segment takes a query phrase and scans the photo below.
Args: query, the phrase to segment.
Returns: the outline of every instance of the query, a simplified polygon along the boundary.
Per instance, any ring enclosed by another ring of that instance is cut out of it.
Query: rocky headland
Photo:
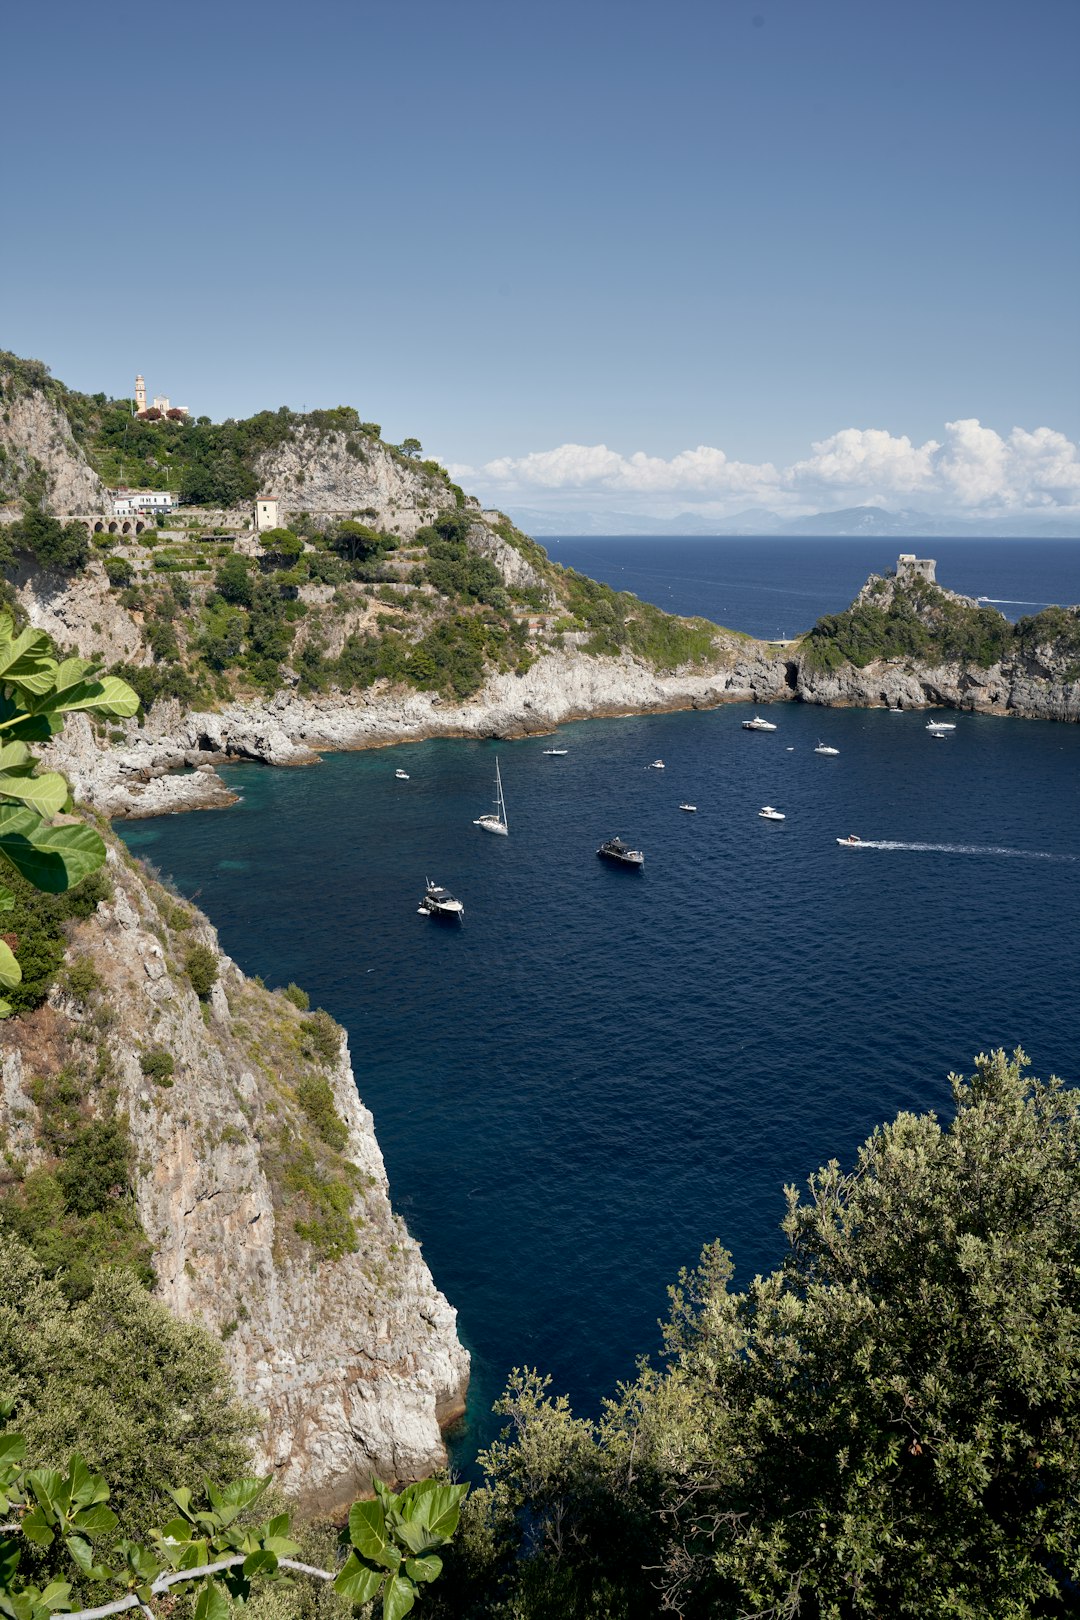
[[[84,1116],[125,1118],[133,1150],[137,1214],[152,1248],[157,1295],[180,1316],[197,1318],[221,1338],[238,1390],[260,1419],[255,1465],[272,1474],[289,1496],[315,1510],[338,1509],[378,1478],[401,1480],[423,1476],[446,1462],[441,1430],[463,1410],[470,1362],[456,1335],[456,1314],[436,1288],[418,1245],[391,1207],[385,1170],[369,1112],[360,1101],[345,1033],[323,1013],[309,1017],[285,996],[248,979],[221,949],[209,921],[163,888],[112,838],[107,869],[111,894],[70,933],[66,963],[92,962],[98,983],[75,994],[61,973],[39,1008],[0,1025],[0,1133],[7,1163],[25,1177],[47,1160],[45,1111],[57,1085],[80,1088]],[[201,1000],[183,967],[193,945],[212,952],[217,980]],[[154,1053],[171,1058],[167,1073],[154,1066]]]

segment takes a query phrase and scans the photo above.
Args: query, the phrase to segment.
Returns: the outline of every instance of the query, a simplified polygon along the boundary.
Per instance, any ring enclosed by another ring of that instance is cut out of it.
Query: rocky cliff
[[[0,356],[0,523],[20,516],[24,499],[43,500],[52,513],[103,513],[108,511],[106,490],[74,438],[68,418],[45,387],[4,363]]]
[[[359,1099],[344,1034],[324,1014],[309,1018],[287,999],[248,980],[221,950],[207,920],[171,897],[113,840],[107,865],[114,895],[75,929],[67,960],[92,960],[101,985],[81,1002],[54,986],[44,1007],[0,1026],[0,1133],[11,1161],[31,1169],[40,1158],[42,1081],[61,1073],[84,1090],[84,1108],[100,1113],[115,1107],[127,1119],[135,1150],[137,1211],[153,1246],[158,1295],[179,1315],[199,1318],[222,1338],[240,1393],[260,1414],[259,1467],[271,1470],[287,1494],[312,1508],[337,1508],[378,1477],[401,1480],[426,1474],[446,1460],[440,1429],[462,1409],[470,1363],[456,1336],[455,1314],[435,1286],[418,1246],[391,1208],[386,1177],[370,1114]],[[198,1000],[183,967],[194,943],[213,951],[219,976],[206,1002]],[[171,1054],[174,1072],[155,1080],[144,1073],[147,1052]]]
[[[430,523],[451,497],[445,480],[374,438],[342,430],[320,431],[311,427],[300,427],[288,440],[265,451],[254,464],[262,492],[277,496],[279,516],[286,524],[302,512],[318,519],[356,516],[377,527],[411,538],[421,526]]]

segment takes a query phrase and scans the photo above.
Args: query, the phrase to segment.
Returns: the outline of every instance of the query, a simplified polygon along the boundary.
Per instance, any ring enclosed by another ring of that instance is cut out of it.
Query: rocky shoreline
[[[76,716],[47,749],[51,765],[67,773],[76,796],[109,817],[144,817],[187,810],[225,807],[236,800],[214,768],[227,761],[247,759],[285,768],[316,764],[321,753],[372,748],[433,737],[514,738],[546,734],[568,721],[716,707],[728,703],[804,702],[829,707],[951,708],[966,712],[1070,722],[1080,722],[1080,683],[1046,667],[944,665],[930,668],[894,660],[824,672],[812,669],[798,651],[777,653],[764,644],[750,642],[726,663],[707,672],[657,673],[633,656],[597,658],[578,652],[554,652],[538,660],[524,675],[494,675],[473,700],[453,705],[432,693],[386,691],[305,697],[283,691],[267,701],[230,704],[215,712],[183,711],[175,701],[156,704],[142,725],[127,723],[125,739],[102,747],[85,718]]]

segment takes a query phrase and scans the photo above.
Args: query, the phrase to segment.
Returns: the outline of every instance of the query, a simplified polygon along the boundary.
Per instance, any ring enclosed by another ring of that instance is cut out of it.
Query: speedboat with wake
[[[642,851],[630,849],[618,835],[607,840],[600,845],[597,851],[598,856],[620,864],[641,868],[644,864],[644,855]]]
[[[931,734],[942,735],[955,731],[956,727],[954,723],[931,721],[926,724],[925,730]]]
[[[758,814],[759,818],[767,819],[775,821],[781,821],[786,819],[785,814],[781,812],[773,807],[766,805],[759,810]]]
[[[751,720],[741,722],[741,728],[748,731],[761,732],[775,732],[777,728],[776,725],[765,720],[759,716],[755,715]]]
[[[463,921],[464,909],[462,902],[454,897],[443,887],[433,884],[430,879],[426,879],[426,889],[418,908],[418,914],[449,921]]]
[[[858,835],[850,834],[844,838],[836,838],[837,845],[851,847],[860,846],[863,842]]]

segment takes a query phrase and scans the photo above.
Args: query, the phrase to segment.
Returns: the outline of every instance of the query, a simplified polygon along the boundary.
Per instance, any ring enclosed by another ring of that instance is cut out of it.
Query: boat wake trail
[[[858,848],[889,851],[929,852],[962,855],[976,855],[1046,861],[1061,863],[1079,863],[1079,855],[1017,849],[1008,847],[939,843],[907,842],[887,840],[873,840],[861,839]]]

